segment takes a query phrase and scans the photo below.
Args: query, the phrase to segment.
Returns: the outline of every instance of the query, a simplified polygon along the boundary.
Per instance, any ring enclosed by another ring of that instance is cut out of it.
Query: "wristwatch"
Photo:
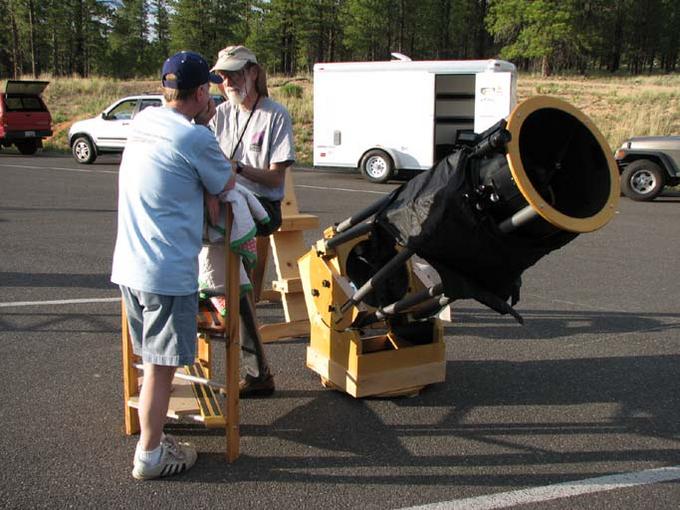
[[[243,171],[244,167],[241,163],[237,161],[235,165],[235,172],[236,174],[240,174]]]

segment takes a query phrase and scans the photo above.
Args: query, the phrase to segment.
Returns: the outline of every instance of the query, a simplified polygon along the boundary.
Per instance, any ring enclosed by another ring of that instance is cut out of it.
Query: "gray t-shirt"
[[[292,124],[289,113],[284,106],[266,97],[261,97],[248,123],[250,112],[243,110],[227,101],[219,105],[216,112],[209,125],[215,134],[221,148],[225,155],[246,165],[261,169],[269,169],[271,163],[294,162],[295,158]],[[284,195],[284,184],[277,188],[272,188],[252,181],[239,174],[236,180],[257,195],[273,200],[281,200]],[[245,131],[240,143],[238,142],[245,125]]]

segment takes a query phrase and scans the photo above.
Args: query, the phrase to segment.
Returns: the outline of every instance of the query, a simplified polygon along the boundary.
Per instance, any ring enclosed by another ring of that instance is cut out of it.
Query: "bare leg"
[[[176,367],[172,366],[163,366],[144,363],[144,377],[139,399],[139,416],[141,432],[139,442],[141,449],[147,451],[154,450],[160,443],[169,403],[172,383]]]

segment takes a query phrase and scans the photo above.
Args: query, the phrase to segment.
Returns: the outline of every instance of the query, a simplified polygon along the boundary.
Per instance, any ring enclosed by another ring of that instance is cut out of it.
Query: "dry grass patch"
[[[297,162],[310,164],[313,158],[313,88],[311,75],[303,75],[295,77],[273,76],[268,81],[270,93],[273,99],[283,104],[288,110],[292,119],[295,136],[295,146]]]
[[[533,95],[543,94],[555,96],[571,103],[590,116],[613,148],[617,147],[626,139],[633,136],[680,134],[680,75],[625,77],[557,77],[545,78],[528,75],[520,75],[518,82],[518,99],[522,100]]]

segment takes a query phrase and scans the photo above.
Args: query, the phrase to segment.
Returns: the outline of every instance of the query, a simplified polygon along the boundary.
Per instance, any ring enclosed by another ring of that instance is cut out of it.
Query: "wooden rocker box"
[[[319,375],[324,386],[344,391],[355,397],[409,395],[418,393],[424,386],[445,381],[445,347],[441,322],[433,318],[411,323],[402,328],[384,324],[388,332],[366,336],[363,331],[350,326],[358,314],[371,309],[361,303],[342,314],[339,310],[354,290],[344,271],[347,254],[355,243],[326,253],[322,242],[298,260],[310,323],[310,343],[307,349],[306,365]],[[411,270],[410,279],[411,289],[420,289],[421,283]],[[369,328],[367,332],[376,330]]]
[[[445,347],[441,330],[441,325],[437,324],[431,342],[418,345],[398,341],[390,334],[359,338],[349,333],[344,333],[331,339],[311,341],[307,349],[306,365],[320,376],[324,386],[341,390],[357,398],[372,396],[391,396],[416,394],[426,385],[445,381]],[[319,325],[312,324],[312,331]]]

